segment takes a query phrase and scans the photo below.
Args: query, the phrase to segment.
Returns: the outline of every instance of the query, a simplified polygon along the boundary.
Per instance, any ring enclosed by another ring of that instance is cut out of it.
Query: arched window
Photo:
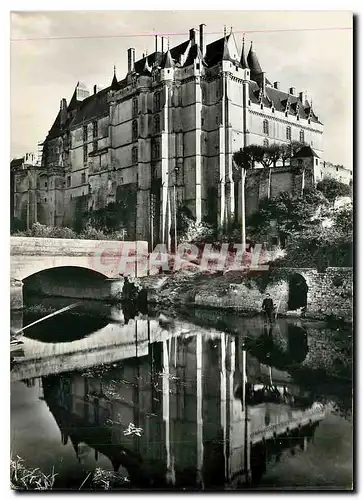
[[[155,115],[154,118],[154,133],[159,133],[160,131],[160,117],[159,115]]]
[[[160,108],[160,92],[156,92],[154,95],[154,111],[158,111]]]
[[[267,135],[269,135],[269,125],[268,120],[264,120],[263,123],[263,133]]]
[[[264,139],[263,144],[263,146],[268,147],[269,146],[269,142],[268,139]]]
[[[132,141],[137,140],[138,136],[138,124],[136,120],[134,120],[132,124]]]
[[[132,150],[132,164],[134,165],[138,163],[138,149],[137,147],[133,147]]]
[[[291,140],[291,128],[292,127],[288,126],[286,128],[286,138],[287,140]]]
[[[133,101],[133,115],[134,117],[137,116],[138,112],[138,98],[134,98]]]
[[[305,141],[304,135],[304,131],[302,130],[300,130],[299,139],[300,143],[304,143]]]

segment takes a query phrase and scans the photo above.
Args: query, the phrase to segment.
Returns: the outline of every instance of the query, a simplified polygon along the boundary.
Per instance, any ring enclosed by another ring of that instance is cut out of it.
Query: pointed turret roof
[[[149,65],[148,61],[148,57],[146,54],[144,66],[142,72],[144,74],[152,75],[151,74],[151,67]]]
[[[224,42],[223,51],[222,60],[231,60],[231,59],[228,46],[228,41],[226,37],[224,37]]]
[[[240,63],[243,70],[244,69],[248,69],[249,67],[247,60],[245,49],[245,41],[243,36],[242,46],[242,50]]]
[[[255,74],[262,73],[262,69],[258,60],[256,53],[253,48],[253,42],[251,42],[251,44],[249,52],[247,58],[247,62],[251,72]]]
[[[173,66],[173,60],[171,56],[170,50],[168,49],[166,53],[164,61],[163,68],[167,69],[168,68],[172,68]]]
[[[120,88],[119,84],[117,80],[116,73],[116,68],[114,65],[114,72],[113,77],[110,88],[112,89],[110,90],[115,90],[115,91],[119,89]]]

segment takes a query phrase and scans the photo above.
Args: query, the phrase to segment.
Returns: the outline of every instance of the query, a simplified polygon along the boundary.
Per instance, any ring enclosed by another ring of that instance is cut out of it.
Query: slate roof
[[[240,64],[243,70],[244,69],[248,69],[249,67],[247,61],[246,55],[245,46],[244,40],[243,40],[241,56]]]
[[[186,67],[192,64],[197,57],[198,57],[202,60],[203,59],[202,54],[200,50],[199,45],[195,44],[190,49],[186,60],[183,66]]]
[[[285,112],[287,102],[289,101],[290,105],[289,114],[295,116],[297,103],[299,103],[299,116],[302,118],[307,119],[310,111],[310,107],[307,107],[307,103],[304,104],[300,101],[299,96],[292,96],[287,93],[268,85],[266,87],[266,94],[267,98],[264,98],[262,102],[266,106],[272,107],[272,102],[276,111]],[[259,103],[259,97],[260,89],[256,81],[250,80],[249,85],[251,102],[257,104]],[[313,112],[310,118],[312,122],[321,123]]]
[[[311,147],[310,145],[306,145],[308,146],[304,146],[299,150],[297,151],[293,157],[294,158],[302,158],[315,157],[320,158],[317,154]]]
[[[66,130],[98,117],[106,115],[108,111],[107,93],[111,90],[116,90],[124,87],[127,83],[127,78],[118,81],[115,74],[110,86],[94,94],[81,101],[77,101],[77,94],[75,90],[68,106],[69,117],[66,123],[61,128],[59,111],[45,141],[58,137],[63,134]],[[289,101],[289,113],[296,116],[296,107],[299,102],[298,116],[306,119],[309,115],[312,122],[321,123],[312,111],[308,102],[302,103],[297,96],[292,96],[273,87],[266,77],[266,96],[262,101],[265,106],[271,107],[273,103],[275,109],[284,112]],[[149,75],[154,64],[163,67],[170,67],[174,63],[178,64],[190,43],[190,39],[182,43],[163,54],[158,51],[148,55],[135,62],[135,73]],[[250,100],[254,103],[259,103],[260,89],[258,83],[262,70],[256,54],[251,45],[247,58],[243,49],[240,61],[232,61],[243,68],[249,67],[251,71],[250,90]],[[223,58],[231,60],[227,45],[231,33],[207,45],[203,63],[211,68],[221,62]],[[201,52],[198,43],[191,46],[183,66],[187,66],[193,63],[194,59],[198,56],[202,58]]]
[[[81,101],[80,106],[74,118],[71,123],[71,127],[76,126],[97,117],[99,117],[107,114],[109,109],[109,105],[107,101],[107,94],[112,88],[108,87],[95,94],[94,94]]]
[[[207,45],[206,48],[205,61],[209,67],[211,67],[217,64],[222,61],[224,50],[225,38],[228,43],[230,35],[225,36],[227,37],[223,37]]]
[[[16,169],[14,168],[21,167],[23,165],[24,161],[24,157],[20,158],[12,159],[10,165],[11,169]]]
[[[249,52],[247,58],[247,62],[252,74],[258,74],[262,73],[262,69],[258,60],[257,55],[253,48],[252,41],[251,44]]]

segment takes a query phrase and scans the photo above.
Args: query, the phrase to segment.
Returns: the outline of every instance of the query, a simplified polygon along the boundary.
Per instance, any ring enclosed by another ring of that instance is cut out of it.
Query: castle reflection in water
[[[227,485],[258,481],[268,466],[280,457],[282,453],[295,453],[298,449],[305,450],[324,414],[323,408],[303,394],[280,374],[280,380],[273,380],[271,368],[262,364],[245,350],[241,337],[215,331],[188,332],[172,331],[158,339],[149,334],[156,321],[145,318],[130,320],[136,330],[144,331],[143,340],[139,345],[136,337],[132,356],[110,365],[41,377],[43,397],[59,427],[64,445],[71,441],[80,462],[87,453],[104,454],[116,472],[124,468],[131,483],[138,486],[150,485],[189,488],[223,488]],[[140,430],[132,433],[132,426]]]

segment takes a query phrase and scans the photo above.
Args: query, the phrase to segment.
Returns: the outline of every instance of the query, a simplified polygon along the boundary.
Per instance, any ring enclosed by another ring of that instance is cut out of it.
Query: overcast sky
[[[339,11],[304,12],[262,11],[204,12],[170,11],[102,11],[76,12],[51,12],[11,13],[11,157],[21,156],[26,152],[36,151],[37,143],[44,139],[56,116],[61,98],[70,99],[77,81],[85,82],[91,91],[95,84],[104,87],[110,84],[115,64],[119,80],[124,77],[127,69],[127,49],[133,46],[136,50],[136,59],[141,58],[144,51],[151,53],[154,49],[153,33],[169,35],[171,47],[188,38],[189,29],[206,23],[206,44],[223,35],[223,26],[232,27],[237,40],[241,41],[244,31],[248,42],[252,40],[261,65],[270,81],[280,80],[282,91],[295,86],[297,92],[306,91],[313,100],[314,109],[325,126],[324,139],[325,159],[352,169],[352,29],[352,17],[351,13]]]

